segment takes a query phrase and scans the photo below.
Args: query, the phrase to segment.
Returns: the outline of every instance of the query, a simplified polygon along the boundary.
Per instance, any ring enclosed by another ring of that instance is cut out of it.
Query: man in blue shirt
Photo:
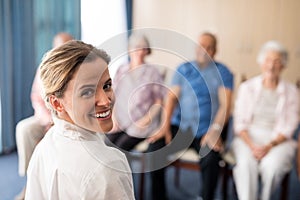
[[[212,33],[204,33],[199,36],[196,52],[196,60],[182,64],[177,69],[173,77],[170,90],[168,93],[164,106],[164,111],[162,121],[162,126],[157,133],[148,139],[150,143],[149,151],[156,151],[168,144],[169,153],[190,147],[195,148],[200,155],[200,164],[202,175],[202,193],[201,195],[204,200],[210,200],[214,198],[214,194],[217,184],[219,169],[220,153],[223,149],[223,142],[221,133],[229,117],[233,86],[233,75],[226,66],[213,60],[216,53],[217,39]],[[158,170],[151,171],[152,185],[152,198],[156,200],[159,199],[166,199],[166,194],[164,174],[164,167],[161,168],[157,167]],[[154,162],[161,161],[156,159]],[[159,154],[165,156],[165,153]]]

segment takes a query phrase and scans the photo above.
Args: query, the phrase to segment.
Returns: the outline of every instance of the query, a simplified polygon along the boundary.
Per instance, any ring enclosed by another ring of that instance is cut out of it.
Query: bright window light
[[[111,40],[115,36],[125,32],[127,29],[125,0],[81,0],[81,40],[87,43],[91,44],[95,46],[100,46],[107,41]],[[122,55],[122,57],[112,61],[112,63],[110,66],[110,73],[113,78],[115,72],[120,64],[126,62],[126,57]],[[119,44],[117,48],[122,48],[124,53],[127,48],[127,39],[126,34],[122,34],[125,36]],[[105,49],[110,55],[111,53],[109,49]]]

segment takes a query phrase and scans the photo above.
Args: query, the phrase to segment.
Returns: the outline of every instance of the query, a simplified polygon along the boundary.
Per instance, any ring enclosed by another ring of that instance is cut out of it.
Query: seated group
[[[165,181],[165,169],[170,164],[169,155],[188,148],[192,148],[199,152],[202,189],[200,196],[205,200],[213,200],[220,170],[220,161],[225,150],[230,150],[235,160],[233,175],[238,197],[241,200],[256,199],[269,200],[283,178],[292,168],[297,146],[293,136],[298,126],[299,106],[299,98],[297,88],[292,84],[282,79],[280,75],[286,67],[288,54],[285,48],[279,43],[275,41],[270,41],[263,45],[258,55],[257,61],[260,67],[261,74],[241,83],[237,90],[233,110],[233,129],[234,135],[229,148],[225,148],[227,126],[231,113],[231,105],[233,101],[234,77],[228,67],[221,63],[214,60],[217,49],[217,40],[213,34],[206,32],[199,36],[196,51],[196,59],[179,65],[174,72],[171,83],[166,85],[164,81],[164,77],[156,65],[147,63],[145,59],[151,52],[150,44],[144,34],[131,34],[128,47],[130,62],[120,66],[113,80],[113,88],[116,97],[113,114],[114,126],[107,136],[106,143],[110,146],[115,146],[129,156],[132,149],[142,141],[147,141],[148,145],[147,153],[149,157],[151,166],[147,166],[151,179],[151,189],[152,199],[167,199],[167,191]],[[19,158],[19,172],[21,176],[25,175],[31,155],[36,145],[43,137],[52,122],[51,117],[38,94],[40,90],[37,76],[32,92],[32,100],[36,115],[20,122],[17,126],[17,142]],[[63,42],[73,38],[69,35],[65,33],[56,36]],[[261,192],[258,185],[262,185]]]

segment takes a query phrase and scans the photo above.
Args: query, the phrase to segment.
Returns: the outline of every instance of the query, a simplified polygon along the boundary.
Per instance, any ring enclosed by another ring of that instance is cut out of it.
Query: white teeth
[[[108,110],[108,111],[103,113],[99,113],[95,114],[95,117],[98,118],[103,118],[107,117],[110,113],[110,110]]]

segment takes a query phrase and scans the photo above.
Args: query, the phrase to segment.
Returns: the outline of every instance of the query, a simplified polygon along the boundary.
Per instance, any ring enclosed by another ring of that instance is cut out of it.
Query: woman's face
[[[73,77],[69,82],[66,90],[63,97],[60,101],[63,108],[63,112],[59,112],[59,116],[65,120],[77,125],[88,130],[96,132],[106,132],[110,131],[113,125],[112,118],[112,110],[114,99],[112,87],[112,82],[109,74],[108,67],[105,61],[101,58],[97,58],[97,59],[91,62],[84,62],[75,73]]]
[[[274,79],[278,79],[284,66],[283,67],[282,61],[282,57],[280,53],[276,51],[268,51],[265,56],[264,62],[262,63],[261,67],[264,78]]]
[[[139,60],[144,61],[145,57],[147,56],[148,50],[145,48],[138,46],[137,47],[130,49],[129,50],[129,55],[131,60]]]

